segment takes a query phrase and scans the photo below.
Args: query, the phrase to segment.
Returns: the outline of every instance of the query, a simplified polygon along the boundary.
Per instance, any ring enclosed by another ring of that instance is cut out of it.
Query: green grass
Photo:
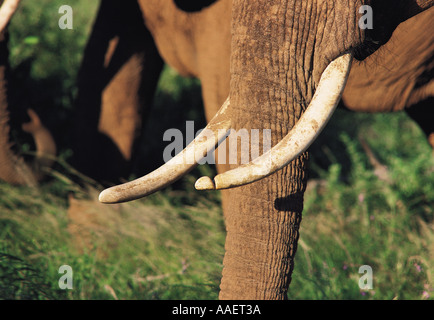
[[[347,132],[331,131],[342,143],[349,167],[343,175],[343,165],[335,162],[325,171],[318,173],[319,179],[306,194],[302,227],[292,284],[289,294],[292,298],[327,299],[423,299],[433,295],[434,236],[433,231],[433,200],[434,161],[431,149],[418,127],[403,114],[375,115],[358,115],[342,113],[335,121],[347,121],[365,124],[358,126],[356,135],[350,136]],[[363,137],[387,172],[387,176],[378,176],[361,145],[358,137]],[[361,276],[358,272],[361,265],[370,265],[373,270],[373,289],[365,291],[359,289],[358,282]]]
[[[100,205],[97,201],[97,193],[93,190],[75,194],[79,202],[72,200],[65,202],[62,196],[57,197],[50,192],[52,188],[61,188],[58,180],[44,186],[39,189],[15,188],[0,183],[0,188],[3,195],[0,212],[0,298],[24,299],[28,298],[73,299],[170,299],[212,299],[217,297],[217,284],[220,273],[224,239],[224,230],[219,207],[213,202],[204,198],[192,205],[181,205],[184,195],[182,191],[166,191],[143,200],[115,206]],[[58,270],[61,265],[70,265],[73,270],[73,290],[59,290],[58,283],[60,276]],[[21,270],[27,266],[32,266],[31,273],[22,274]],[[39,286],[43,292],[34,292]]]
[[[63,150],[49,180],[37,188],[15,187],[0,182],[0,299],[216,299],[221,274],[225,233],[218,193],[197,193],[193,187],[196,176],[213,173],[213,168],[203,165],[175,185],[145,199],[113,206],[102,205],[97,202],[98,185],[89,180],[83,188],[72,181],[77,174],[63,163],[68,151]],[[306,195],[300,238],[289,296],[293,299],[433,299],[434,244],[433,220],[434,196],[434,163],[433,152],[419,128],[402,113],[372,115],[351,113],[339,110],[311,150],[311,177]],[[63,125],[71,108],[74,95],[74,81],[96,6],[94,2],[77,1],[74,6],[74,31],[61,31],[57,26],[59,1],[24,1],[22,16],[16,16],[11,27],[11,61],[18,87],[26,91],[36,104],[45,103],[42,108],[54,108],[53,118]],[[150,133],[170,127],[184,128],[185,120],[203,121],[199,82],[193,79],[183,80],[173,70],[166,68],[161,79],[152,116],[148,121],[147,148],[157,148],[159,144]],[[73,271],[73,290],[60,290],[58,284],[61,275],[58,271],[61,265],[70,265]],[[365,291],[359,289],[359,268],[368,264],[373,270],[373,289]],[[379,171],[373,166],[361,141],[365,141],[383,169]],[[162,159],[159,151],[155,151],[150,163],[155,166]]]
[[[218,194],[199,194],[193,190],[194,176],[185,177],[178,188],[165,190],[143,200],[114,206],[98,205],[96,191],[91,187],[87,190],[81,189],[61,174],[56,172],[56,178],[37,189],[0,184],[0,288],[1,298],[27,299],[217,299],[225,235]],[[433,292],[434,235],[433,230],[433,197],[434,163],[431,150],[418,128],[402,114],[384,115],[358,115],[339,112],[324,135],[334,134],[344,147],[342,158],[347,158],[346,164],[333,163],[328,167],[315,169],[306,194],[301,233],[289,295],[293,299],[421,299],[432,298]],[[353,121],[359,119],[362,124],[356,131],[363,133],[375,155],[387,166],[388,181],[379,179],[358,139],[346,132],[333,131],[336,121]],[[81,212],[85,218],[81,236],[77,237],[71,231],[71,226],[77,223],[67,211],[71,204],[67,195],[72,190],[80,200]],[[74,270],[74,290],[60,290],[58,268],[66,263]],[[373,268],[373,289],[365,291],[359,289],[359,268],[364,264]],[[408,151],[406,140],[419,153],[415,154]],[[404,136],[397,130],[396,126],[408,128]],[[395,143],[396,139],[402,139],[403,144]]]

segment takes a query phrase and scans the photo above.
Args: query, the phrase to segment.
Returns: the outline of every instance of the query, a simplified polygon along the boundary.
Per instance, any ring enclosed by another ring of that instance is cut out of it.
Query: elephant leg
[[[78,94],[76,102],[76,114],[74,136],[72,164],[81,172],[101,182],[114,182],[127,177],[130,172],[135,149],[141,130],[142,123],[148,112],[154,95],[158,79],[163,66],[163,62],[157,50],[151,35],[145,26],[140,9],[136,1],[126,1],[121,4],[117,1],[102,1],[94,27],[86,48],[78,80]]]
[[[434,97],[430,97],[409,108],[405,109],[407,113],[420,127],[426,135],[429,143],[434,149],[434,116],[433,112],[434,101]]]

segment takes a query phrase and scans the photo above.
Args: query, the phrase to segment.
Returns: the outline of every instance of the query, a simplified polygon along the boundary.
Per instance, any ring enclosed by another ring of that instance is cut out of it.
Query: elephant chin
[[[288,164],[311,145],[330,119],[341,97],[351,68],[352,54],[346,53],[330,63],[323,73],[311,102],[300,119],[286,137],[270,150],[246,165],[242,165],[234,169],[218,175],[212,180],[208,177],[202,177],[196,183],[195,187],[199,190],[205,190],[224,189],[244,185],[261,179],[275,172]],[[231,128],[231,122],[227,114],[230,103],[228,98],[219,111],[210,122],[202,133],[184,150],[158,169],[143,177],[127,183],[109,188],[101,192],[99,200],[104,203],[116,203],[134,200],[146,196],[167,186],[193,169],[210,150],[224,140]],[[207,139],[202,135],[209,130],[213,131],[214,140]],[[187,164],[185,159],[194,159],[191,164]]]

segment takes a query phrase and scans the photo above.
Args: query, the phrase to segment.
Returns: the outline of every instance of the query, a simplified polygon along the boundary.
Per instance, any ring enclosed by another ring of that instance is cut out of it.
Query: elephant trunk
[[[231,79],[230,91],[231,103],[231,119],[235,130],[271,130],[271,145],[281,145],[291,131],[296,129],[306,109],[310,109],[309,102],[316,100],[313,93],[322,86],[319,78],[325,68],[323,63],[326,58],[313,55],[317,52],[315,36],[317,26],[310,19],[324,12],[316,12],[316,7],[306,2],[288,1],[261,1],[249,2],[241,0],[234,0],[232,16]],[[282,159],[271,160],[272,171],[265,171],[247,182],[255,182],[223,192],[223,206],[227,233],[220,299],[286,299],[291,278],[302,216],[304,191],[306,186],[308,155],[298,142],[290,139],[288,146],[302,148],[288,158],[285,150]],[[330,106],[320,103],[318,109],[312,114],[321,114],[321,108],[333,110],[340,98],[349,70],[352,55],[344,55],[338,69],[340,81],[338,89],[326,86],[326,92],[334,92]],[[241,169],[247,166],[231,165],[229,173],[234,173],[230,178],[243,180]],[[320,127],[324,124],[308,121],[310,129],[301,132],[301,136],[308,136],[312,127]],[[249,168],[255,170],[259,162],[253,161]],[[241,185],[229,183],[226,187]],[[259,149],[265,151],[262,144]]]
[[[223,191],[223,206],[227,233],[219,299],[284,299],[289,283],[298,236],[298,229],[301,219],[307,155],[304,154],[284,169],[257,182],[227,191]],[[278,70],[289,63],[277,60],[289,58],[288,52],[283,52],[282,43],[270,42],[270,36],[280,24],[270,20],[266,21],[263,17],[277,17],[279,8],[272,5],[268,6],[261,1],[255,3],[233,0],[232,24],[231,81],[230,87],[231,103],[231,118],[236,130],[268,129],[272,131],[272,143],[275,144],[287,134],[302,112],[301,105],[297,105],[297,112],[289,112],[289,106],[294,104],[293,94],[286,92],[287,88],[282,87],[280,76],[286,77],[284,70]],[[295,205],[291,208],[282,208],[290,197]],[[257,13],[270,10],[261,16]],[[231,170],[237,165],[230,165]],[[287,79],[282,82],[288,84]]]
[[[223,198],[226,232],[225,252],[219,298],[223,300],[241,299],[252,300],[262,299],[269,300],[282,300],[287,298],[287,291],[291,280],[291,276],[294,266],[294,257],[296,252],[303,207],[303,195],[306,184],[306,176],[307,154],[303,154],[296,161],[275,174],[252,184],[228,191],[223,191]]]
[[[203,190],[223,189],[236,187],[259,180],[279,170],[285,166],[306,150],[321,132],[331,117],[338,104],[349,75],[352,58],[352,53],[346,53],[330,63],[330,64],[323,73],[320,81],[313,97],[308,107],[291,131],[274,147],[249,163],[223,173],[216,176],[213,181],[207,177],[200,178],[196,183],[196,189]]]
[[[306,185],[306,176],[307,154],[303,153],[281,170],[259,181],[227,191],[223,190],[223,206],[227,233],[221,285],[220,299],[286,299],[287,292],[293,267],[293,259],[296,251],[303,206],[303,195]],[[249,132],[254,129],[271,129],[271,144],[275,145],[288,134],[303,112],[312,96],[313,88],[309,73],[310,56],[305,56],[304,47],[295,47],[296,39],[285,39],[288,35],[289,26],[282,22],[282,19],[296,23],[295,17],[285,17],[295,12],[295,8],[291,9],[279,3],[260,1],[250,2],[233,0],[232,24],[231,83],[230,87],[231,105],[231,118],[236,130],[245,129]],[[303,58],[294,61],[297,55]],[[238,165],[230,165],[231,170]]]

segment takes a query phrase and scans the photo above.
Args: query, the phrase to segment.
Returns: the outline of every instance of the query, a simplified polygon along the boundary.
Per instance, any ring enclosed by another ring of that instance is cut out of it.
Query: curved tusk
[[[331,117],[340,99],[348,77],[351,66],[352,58],[352,54],[348,53],[339,57],[330,63],[323,73],[315,93],[310,104],[299,120],[288,134],[277,144],[270,150],[251,162],[218,175],[212,180],[208,177],[202,177],[196,181],[195,188],[199,190],[205,190],[224,189],[244,185],[261,179],[277,171],[287,165],[299,155],[306,150],[317,137]]]
[[[214,117],[205,128],[185,149],[159,168],[145,176],[127,183],[109,188],[101,192],[99,196],[99,201],[105,203],[116,203],[134,200],[146,196],[159,190],[171,184],[183,176],[197,166],[198,162],[206,156],[206,154],[225,139],[231,127],[231,122],[226,113],[230,103],[229,97]],[[215,139],[207,139],[210,135]]]
[[[0,32],[4,30],[7,25],[10,21],[13,15],[17,9],[20,2],[20,0],[5,0],[2,5],[0,9]]]

